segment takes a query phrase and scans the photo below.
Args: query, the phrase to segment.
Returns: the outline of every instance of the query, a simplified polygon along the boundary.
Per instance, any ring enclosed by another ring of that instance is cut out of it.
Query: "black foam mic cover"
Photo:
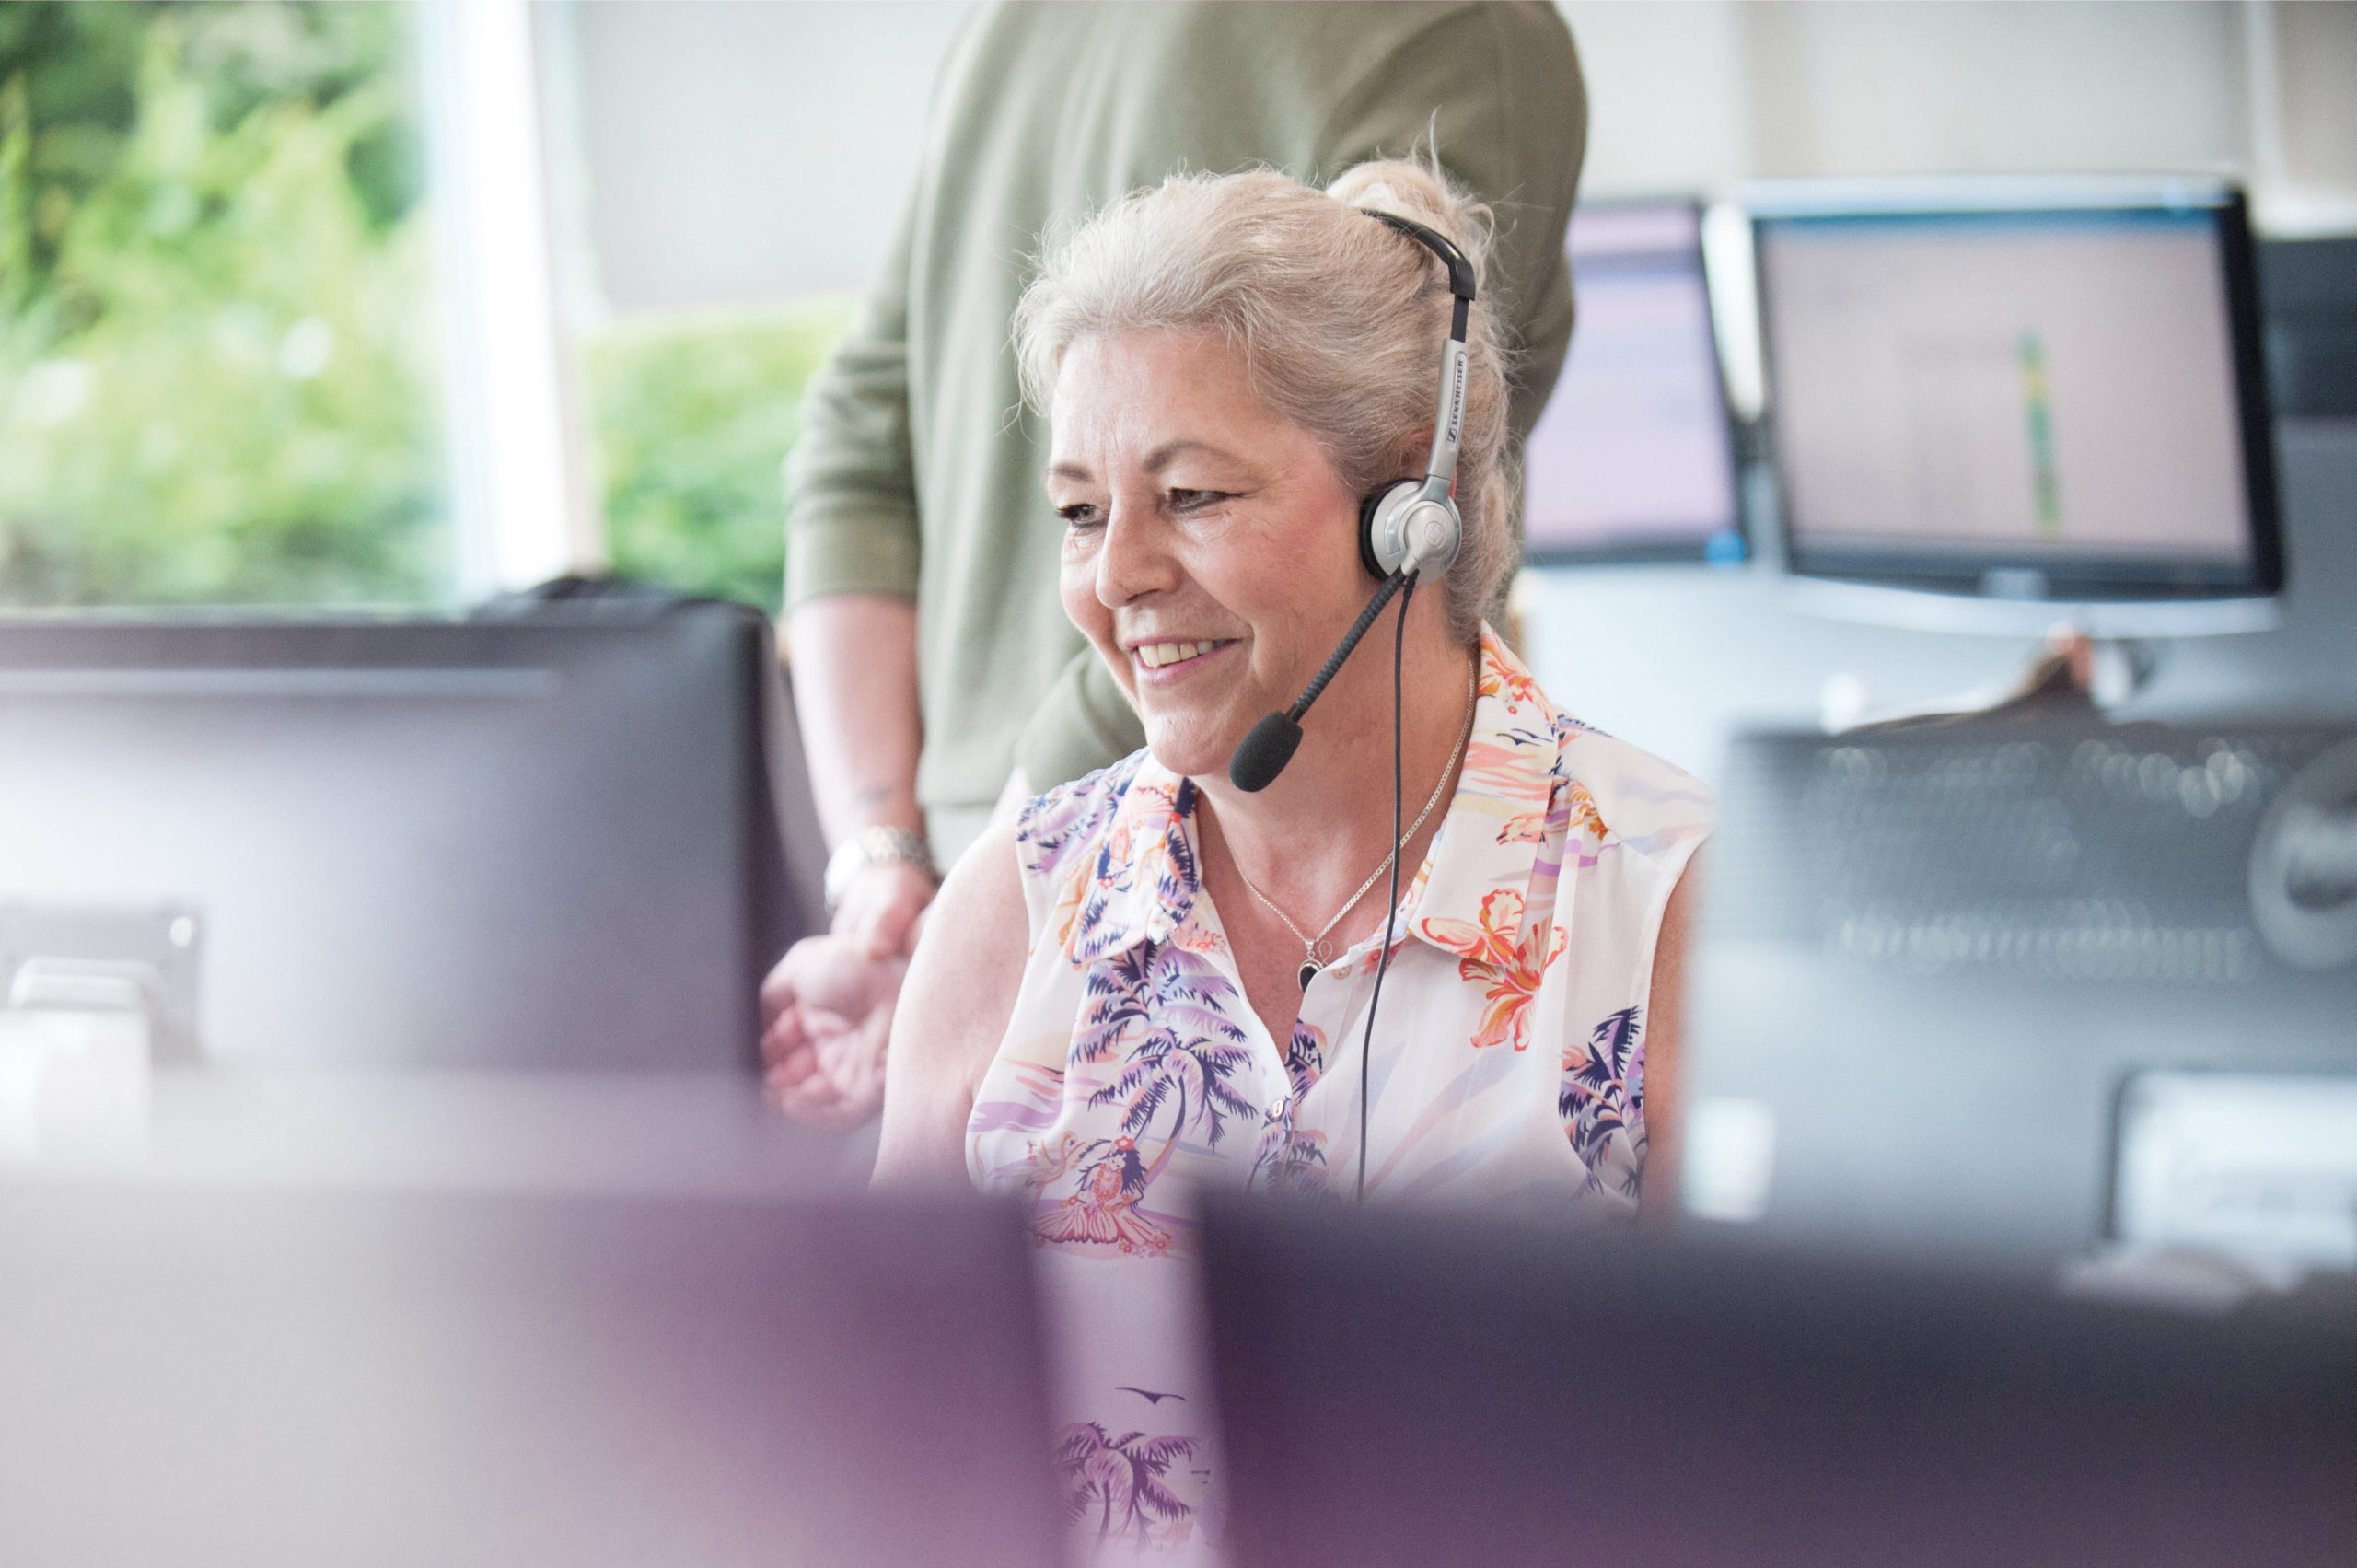
[[[1228,772],[1233,785],[1246,792],[1260,792],[1277,778],[1293,757],[1305,734],[1300,724],[1283,710],[1273,710],[1258,722],[1232,755]]]
[[[1299,721],[1329,683],[1383,608],[1396,593],[1415,581],[1414,573],[1395,571],[1371,598],[1340,644],[1289,710],[1272,711],[1256,725],[1231,756],[1229,777],[1237,789],[1256,793],[1272,783],[1289,762],[1303,737]]]

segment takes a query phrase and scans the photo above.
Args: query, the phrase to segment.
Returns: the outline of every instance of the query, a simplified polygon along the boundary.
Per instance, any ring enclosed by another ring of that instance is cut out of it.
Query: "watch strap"
[[[925,835],[906,829],[881,824],[870,826],[844,840],[830,855],[824,875],[824,899],[830,915],[839,907],[852,885],[863,872],[878,865],[895,864],[911,865],[936,880],[938,877]]]

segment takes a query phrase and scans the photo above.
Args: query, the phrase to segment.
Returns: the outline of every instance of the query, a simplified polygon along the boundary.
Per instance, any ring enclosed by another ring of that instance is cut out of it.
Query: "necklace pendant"
[[[1320,967],[1315,958],[1305,958],[1298,970],[1298,979],[1301,988],[1305,990]]]

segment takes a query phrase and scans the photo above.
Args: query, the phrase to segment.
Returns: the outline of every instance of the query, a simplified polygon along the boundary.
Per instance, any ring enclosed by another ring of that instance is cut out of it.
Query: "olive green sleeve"
[[[914,597],[918,587],[920,532],[911,438],[906,290],[914,200],[905,205],[896,237],[848,331],[806,391],[797,439],[785,461],[786,608],[830,594],[861,593]]]
[[[1067,666],[1024,729],[1016,748],[1016,762],[1035,793],[1076,779],[1130,754],[1145,745],[1140,719],[1094,647],[1084,647]]]
[[[1564,242],[1584,157],[1587,110],[1580,66],[1569,29],[1552,5],[1484,4],[1453,8],[1394,49],[1342,98],[1323,138],[1318,167],[1327,180],[1360,162],[1435,147],[1443,168],[1491,205],[1498,230],[1488,284],[1515,350],[1511,423],[1517,438],[1529,433],[1551,392],[1568,352],[1573,322],[1573,289]]]

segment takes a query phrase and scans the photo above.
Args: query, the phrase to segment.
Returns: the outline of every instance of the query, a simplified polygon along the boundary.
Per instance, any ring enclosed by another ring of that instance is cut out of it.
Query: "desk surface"
[[[0,1181],[203,1184],[385,1190],[790,1197],[854,1192],[864,1188],[875,1154],[875,1130],[837,1135],[802,1127],[762,1102],[756,1079],[738,1074],[544,1073],[215,1067],[167,1068],[92,1085],[50,1071],[39,1085],[18,1084],[0,1146]]]

